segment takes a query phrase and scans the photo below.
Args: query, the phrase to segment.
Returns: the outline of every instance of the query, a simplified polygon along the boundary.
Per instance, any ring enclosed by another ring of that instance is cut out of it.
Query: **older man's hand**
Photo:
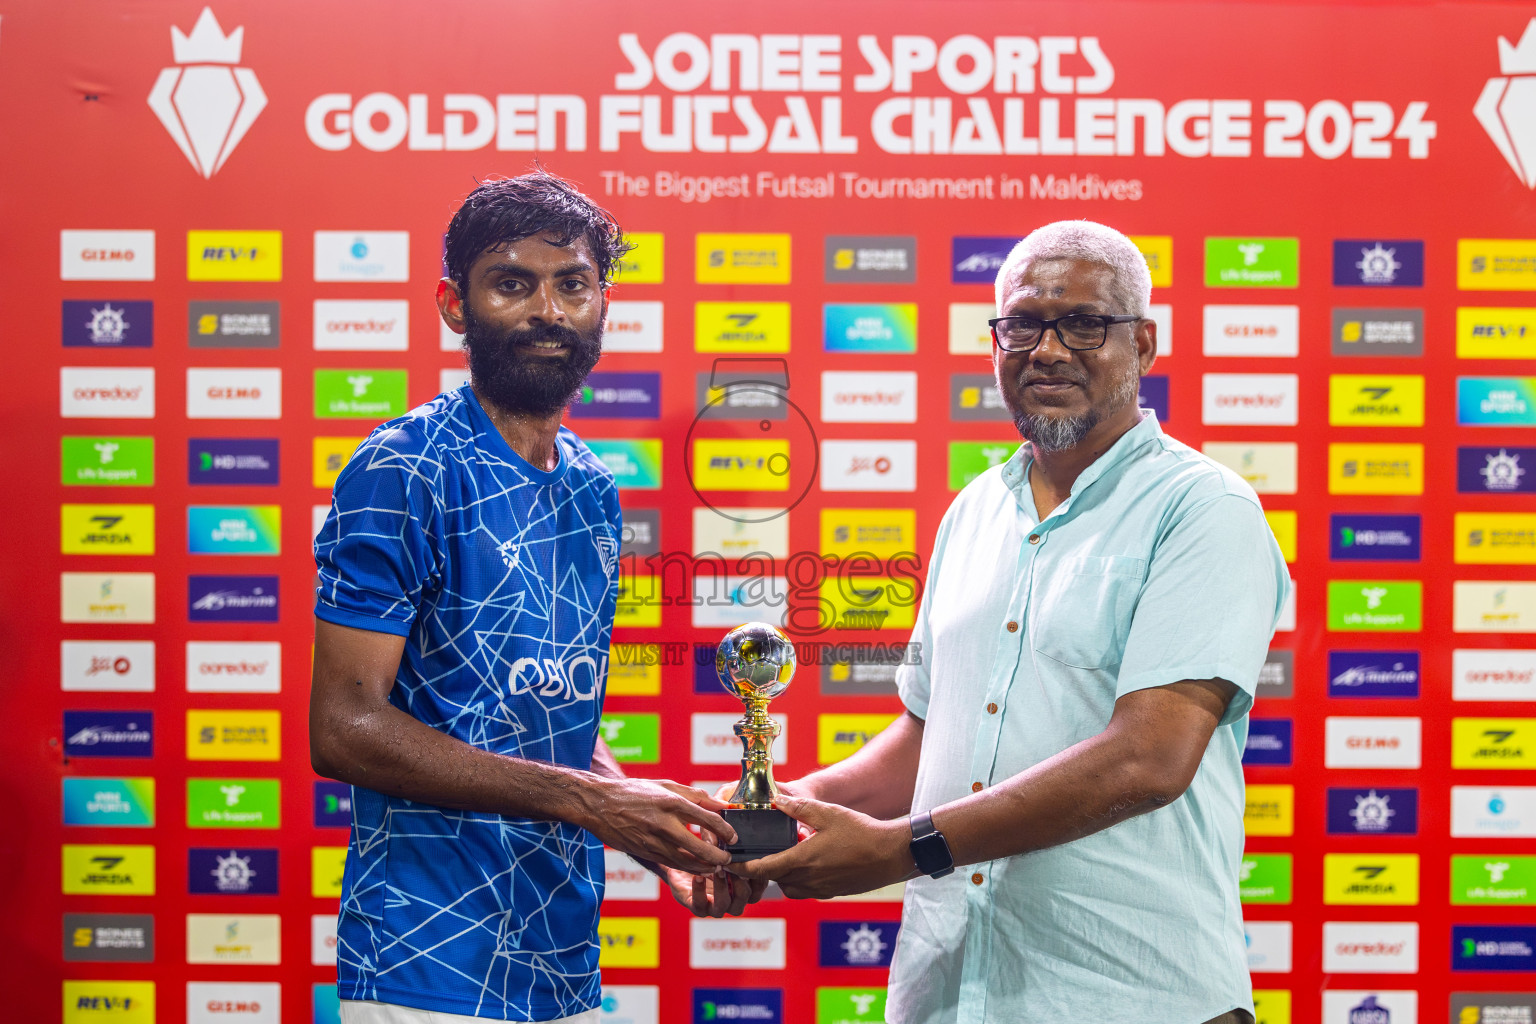
[[[727,870],[748,879],[776,881],[789,898],[827,898],[869,891],[911,877],[917,873],[908,849],[911,834],[904,818],[893,821],[882,821],[836,805],[781,793],[775,806],[815,831],[792,849],[744,863],[728,865]]]

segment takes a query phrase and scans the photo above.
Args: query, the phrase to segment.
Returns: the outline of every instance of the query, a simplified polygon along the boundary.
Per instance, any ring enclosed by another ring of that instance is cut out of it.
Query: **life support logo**
[[[191,164],[206,179],[212,177],[223,165],[267,104],[267,98],[253,70],[238,66],[243,42],[243,26],[225,35],[210,7],[204,7],[189,36],[173,25],[171,32],[175,66],[162,69],[148,97],[148,104]]]

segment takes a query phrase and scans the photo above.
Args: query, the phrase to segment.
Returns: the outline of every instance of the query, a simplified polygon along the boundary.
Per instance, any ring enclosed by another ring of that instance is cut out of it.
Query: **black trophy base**
[[[725,847],[733,862],[743,862],[786,850],[798,842],[798,830],[796,821],[783,812],[774,808],[762,809],[728,808],[721,815],[737,832],[737,841]]]

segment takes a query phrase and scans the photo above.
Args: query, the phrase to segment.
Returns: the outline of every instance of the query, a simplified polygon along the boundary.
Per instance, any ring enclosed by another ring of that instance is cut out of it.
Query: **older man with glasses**
[[[993,363],[999,391],[1027,445],[961,491],[940,525],[913,640],[922,658],[897,673],[906,713],[849,759],[785,786],[779,806],[817,831],[795,848],[742,866],[749,877],[777,879],[791,897],[829,897],[910,879],[891,977],[887,1020],[899,1024],[1102,1021],[1186,1024],[1253,1020],[1238,886],[1245,798],[1241,762],[1255,685],[1289,585],[1285,564],[1252,489],[1238,476],[1163,433],[1152,413],[1138,408],[1139,381],[1156,359],[1156,325],[1145,316],[1152,286],[1145,262],[1128,237],[1094,222],[1064,221],[1041,227],[1018,244],[997,276]]]

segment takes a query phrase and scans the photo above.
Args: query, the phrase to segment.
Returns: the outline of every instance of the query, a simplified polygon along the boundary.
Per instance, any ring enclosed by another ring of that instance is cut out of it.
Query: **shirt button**
[[[1006,625],[1007,631],[1011,633],[1017,632],[1019,626],[1017,621],[1009,621]]]
[[[984,784],[978,780],[977,782],[973,782],[972,788],[973,792],[980,792],[984,788]]]
[[[974,885],[982,885],[984,882],[984,876],[980,873],[972,873],[971,880]]]
[[[995,702],[987,704],[987,710],[989,714],[996,714],[998,710],[998,706]]]
[[[1040,534],[1033,534],[1028,538],[1030,545],[1035,545],[1039,543],[1041,539]]]

